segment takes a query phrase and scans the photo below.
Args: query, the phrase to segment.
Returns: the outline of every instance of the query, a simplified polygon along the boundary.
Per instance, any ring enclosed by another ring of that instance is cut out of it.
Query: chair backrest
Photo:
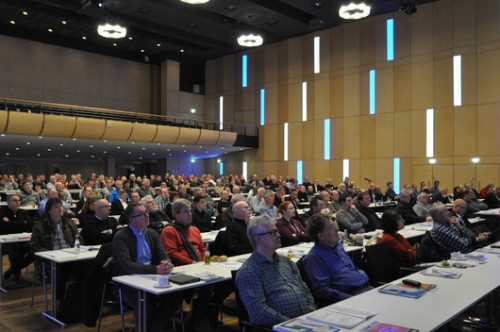
[[[238,287],[237,289],[236,282],[237,270],[232,270],[231,272],[233,284],[234,284],[235,300],[237,307],[238,319],[240,330],[240,331],[243,330],[243,325],[244,327],[245,322],[249,322],[249,316],[247,311],[240,297]]]
[[[96,282],[103,281],[107,281],[111,279],[111,271],[112,249],[112,242],[106,243],[102,245],[91,266],[87,274],[87,280]]]
[[[219,231],[213,243],[210,244],[210,251],[211,255],[219,255],[228,254],[225,252],[226,248],[226,232],[224,231]]]
[[[448,259],[451,257],[441,255],[439,250],[439,246],[432,238],[429,231],[426,231],[420,242],[420,245],[418,249],[417,256],[417,262],[421,263],[422,262],[437,262],[444,259]]]
[[[378,243],[380,244],[370,245],[365,247],[366,251],[366,265],[371,284],[384,283],[392,281],[398,278],[399,266],[397,259],[384,243]]]

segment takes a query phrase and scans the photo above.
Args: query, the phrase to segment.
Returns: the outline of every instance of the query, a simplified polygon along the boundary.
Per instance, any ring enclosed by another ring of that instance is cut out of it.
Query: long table
[[[4,289],[3,284],[4,280],[3,277],[3,273],[2,244],[11,243],[23,242],[27,242],[30,241],[31,237],[31,233],[18,233],[14,234],[0,235],[0,291],[5,293],[8,291]]]
[[[56,285],[57,269],[58,264],[62,264],[67,263],[94,259],[98,252],[99,246],[82,246],[79,251],[73,248],[57,250],[36,252],[35,255],[43,259],[42,263],[44,270],[45,270],[45,261],[50,261],[51,277],[51,309],[49,312],[47,305],[48,301],[46,296],[45,301],[46,305],[45,310],[42,314],[49,319],[64,327],[66,324],[57,317],[57,289]],[[46,271],[43,271],[44,276]]]
[[[376,311],[378,313],[354,328],[360,330],[376,321],[398,325],[417,329],[421,331],[434,331],[481,300],[500,286],[500,249],[493,249],[489,246],[477,252],[487,256],[487,263],[464,269],[455,269],[463,275],[457,279],[449,279],[440,277],[423,275],[423,271],[404,277],[426,283],[431,283],[439,285],[435,291],[427,293],[418,299],[380,293],[377,288],[372,290],[339,302],[342,305],[354,308]],[[273,328],[277,331],[289,331],[280,324]],[[402,278],[391,282],[395,284],[401,282]],[[428,269],[444,269],[439,267],[431,267]],[[307,320],[307,314],[299,318]]]
[[[212,262],[206,266],[203,262],[175,267],[172,273],[182,273],[193,276],[199,276],[210,273],[220,278],[207,281],[200,281],[188,284],[182,285],[175,284],[171,282],[169,288],[155,288],[159,275],[125,275],[113,277],[113,281],[136,289],[138,293],[138,306],[137,313],[139,322],[139,326],[136,327],[138,332],[142,332],[147,331],[147,322],[146,299],[147,294],[160,295],[176,292],[222,281],[231,280],[231,271],[239,269],[243,265],[241,261],[249,257],[251,254],[229,257],[227,262]]]

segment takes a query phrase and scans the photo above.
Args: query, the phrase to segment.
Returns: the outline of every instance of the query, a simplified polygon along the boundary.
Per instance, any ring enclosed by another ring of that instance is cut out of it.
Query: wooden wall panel
[[[441,109],[436,109],[434,112],[434,156],[453,156],[454,144],[453,140],[454,136],[454,126],[453,128],[454,120],[454,108],[445,108]]]
[[[453,16],[449,15],[444,15],[440,16],[440,19],[445,19],[445,17],[453,17],[455,24],[453,24],[453,34],[450,39],[453,41],[453,46],[456,48],[470,46],[475,44],[477,35],[476,26],[476,2],[470,1],[453,1]],[[497,8],[497,16],[498,14],[498,6]]]
[[[476,172],[478,181],[477,186],[478,189],[483,187],[490,183],[494,183],[498,187],[500,183],[500,162],[495,164],[478,164]]]
[[[7,125],[8,118],[9,112],[7,111],[0,111],[0,133],[4,133],[5,129]]]
[[[344,95],[343,98],[344,103],[343,106],[343,116],[358,116],[360,113],[360,78],[359,73],[353,73],[344,75],[343,88]]]
[[[320,183],[324,184],[325,182],[326,184],[326,179],[330,176],[329,169],[330,168],[329,161],[321,160],[317,160],[314,164],[313,172],[314,176],[315,177],[319,179]]]
[[[360,140],[360,118],[356,117],[349,117],[344,119],[343,135],[342,139],[343,149],[342,158],[353,159],[359,157],[360,149],[359,150]]]
[[[426,110],[420,110],[411,112],[411,157],[425,157],[426,155]]]
[[[269,82],[274,82],[278,80],[278,71],[279,65],[278,48],[277,44],[273,44],[266,48],[264,57],[265,61],[262,65],[260,62],[257,66],[258,68],[262,68],[264,72],[264,82],[268,83]]]
[[[306,122],[302,122],[302,129],[304,142],[302,145],[302,159],[307,160],[322,159],[322,154],[319,155],[315,154],[315,145],[322,145],[322,139],[318,141],[318,136],[314,129],[316,129],[314,121],[308,121]]]
[[[217,145],[224,146],[229,146],[233,145],[236,140],[237,136],[237,134],[233,132],[226,132],[222,131],[220,132],[219,133],[219,138],[217,142]]]
[[[157,127],[156,125],[141,123],[133,123],[132,130],[132,132],[128,140],[134,142],[152,142],[156,135],[157,131]],[[182,144],[184,143],[179,143]]]
[[[338,117],[342,116],[343,112],[344,97],[343,80],[343,76],[338,75],[331,78],[330,83],[330,97],[329,95],[330,103],[329,101],[330,107],[330,116],[334,118],[334,117]]]
[[[289,125],[289,160],[294,161],[299,160],[303,158],[303,154],[304,144],[309,147],[309,142],[307,133],[304,133],[302,129],[302,122],[290,122]]]
[[[500,132],[499,128],[500,120],[500,103],[491,103],[493,104],[478,105],[477,116],[477,149],[478,155],[492,155],[498,155],[500,151]]]
[[[359,172],[360,176],[359,177],[356,181],[359,186],[364,189],[368,189],[368,182],[364,179],[365,177],[370,179],[374,181],[378,181],[376,179],[376,169],[377,171],[376,163],[376,159],[374,158],[369,158],[365,159],[361,159],[359,165]],[[387,169],[384,173],[384,178],[388,172],[387,173]],[[378,183],[382,183],[380,182],[375,182]],[[383,179],[380,180],[383,181]]]
[[[390,68],[376,69],[376,114],[388,113],[392,113],[394,110],[394,71],[393,67],[388,67]]]
[[[433,38],[428,36],[433,36],[433,22],[432,7],[428,6],[418,6],[418,15],[409,16],[405,17],[411,22],[411,48],[412,56],[418,56],[424,54],[429,54],[433,52]]]
[[[106,120],[105,130],[101,140],[125,141],[129,139],[132,129],[132,123],[130,122],[118,121]]]
[[[498,84],[492,83],[492,78],[496,78],[500,77],[500,60],[500,50],[498,47],[497,49],[480,53],[477,54],[477,103],[482,104],[491,103],[500,101],[500,95],[498,92]]]
[[[38,136],[42,130],[43,122],[43,114],[12,111],[11,111],[9,112],[8,123],[4,133],[10,134],[25,135],[31,135]]]
[[[376,132],[376,121],[378,120],[378,116],[368,115],[360,116],[360,158],[375,158],[377,153],[376,148],[377,137]]]
[[[330,112],[330,100],[329,96],[330,90],[330,79],[322,79],[320,80],[315,80],[314,83],[313,99],[315,100],[315,106],[313,116],[316,119],[323,119],[331,117]]]
[[[379,114],[376,116],[375,127],[375,135],[374,135],[376,143],[375,148],[376,153],[375,154],[377,158],[392,158],[394,155],[394,143],[395,139],[393,129],[394,128],[393,115],[391,114]]]
[[[73,138],[90,139],[100,139],[104,133],[105,127],[105,121],[103,120],[87,118],[77,118],[76,127],[75,131],[73,134]]]
[[[446,187],[452,191],[453,185],[454,184],[453,177],[453,165],[440,165],[436,164],[431,166],[433,178],[433,180],[439,180],[440,182],[440,187],[441,189]]]
[[[404,112],[397,112],[393,113],[394,119],[393,133],[394,143],[394,156],[405,157],[410,157],[412,152],[411,146],[412,140],[412,135],[411,112],[408,111]],[[421,127],[417,130],[421,133]],[[420,135],[422,140],[423,135]]]
[[[153,143],[157,143],[172,144],[176,142],[178,138],[180,129],[179,127],[169,126],[158,125],[157,127],[157,131],[156,135],[152,141]]]
[[[427,62],[413,62],[411,69],[411,109],[421,109],[432,108],[434,103],[433,98],[434,91],[433,82],[433,63],[429,61]]]
[[[429,164],[413,164],[412,169],[412,181],[410,182],[418,184],[422,181],[425,181],[428,188],[430,188],[433,184],[433,177],[432,166]]]
[[[393,181],[393,159],[381,158],[377,158],[375,161],[375,176],[374,174],[375,179],[371,178],[369,179],[375,180],[377,184],[379,184],[382,190],[385,191],[386,187],[386,183],[389,181]]]
[[[331,120],[331,159],[338,159],[342,158],[344,149],[343,143],[344,127],[344,120],[341,118],[336,118]]]
[[[74,117],[63,116],[46,114],[44,117],[43,126],[42,130],[40,134],[41,136],[58,137],[70,137],[72,136],[76,126],[76,118]]]
[[[455,164],[453,169],[454,175],[454,185],[463,184],[469,184],[474,187],[472,188],[477,188],[476,167],[475,165],[471,164],[463,165],[465,164]]]
[[[433,44],[434,50],[438,52],[452,49],[454,44],[453,39],[453,29],[454,25],[453,19],[453,15],[450,15],[450,7],[450,3],[447,1],[440,1],[436,3],[434,11],[437,14],[433,20]]]
[[[462,54],[461,60],[462,62],[462,105],[475,105],[478,95],[477,86],[477,58],[476,54]]]
[[[445,107],[453,104],[453,56],[453,52],[449,51],[440,53],[440,57],[434,60],[434,75],[433,80],[434,84],[433,103],[433,108]]]
[[[393,107],[394,111],[405,111],[410,110],[411,106],[411,65],[408,64],[404,65],[394,66],[394,82]]]
[[[477,142],[476,138],[477,134],[476,130],[477,126],[476,120],[477,116],[474,106],[463,106],[455,108],[453,118],[453,126],[454,150],[453,152],[454,156],[474,156],[477,152],[476,146]]]

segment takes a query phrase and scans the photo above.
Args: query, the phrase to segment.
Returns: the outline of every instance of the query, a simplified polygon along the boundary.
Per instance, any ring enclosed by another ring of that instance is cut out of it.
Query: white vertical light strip
[[[315,74],[320,73],[320,38],[321,37],[317,36],[315,37],[314,38],[314,72]]]
[[[288,161],[288,122],[285,122],[284,125],[284,147],[283,145],[284,151],[284,161]]]
[[[303,122],[307,121],[307,82],[303,82],[302,85],[302,120]]]
[[[426,134],[425,132],[426,138],[426,157],[433,157],[434,153],[434,109],[427,109],[426,116]]]
[[[223,96],[220,96],[219,101],[219,129],[222,130],[223,130]]]
[[[399,194],[400,188],[400,158],[394,158],[393,165],[393,183],[394,191],[397,193],[395,194]]]
[[[242,174],[246,180],[247,178],[248,180],[247,172],[248,174],[248,170],[247,168],[248,166],[246,161],[242,162]]]
[[[461,62],[461,55],[458,55],[453,57],[453,74],[454,96],[454,106],[461,106],[462,104],[462,83]]]
[[[343,159],[343,177],[345,180],[345,177],[349,177],[349,159]]]

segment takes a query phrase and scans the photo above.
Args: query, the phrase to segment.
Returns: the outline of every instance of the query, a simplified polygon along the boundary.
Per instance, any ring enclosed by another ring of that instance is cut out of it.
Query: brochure
[[[361,330],[361,331],[368,332],[382,332],[380,331],[389,332],[387,331],[394,332],[418,332],[419,330],[417,329],[400,326],[388,323],[386,323],[375,321],[366,327]]]
[[[340,327],[350,329],[365,321],[368,318],[379,313],[377,312],[360,309],[349,307],[342,305],[332,305],[310,313],[306,315],[306,318],[313,321]]]
[[[414,287],[401,283],[397,284],[389,284],[377,290],[382,293],[395,295],[412,298],[419,298],[424,295],[427,291],[431,291],[436,289],[437,285],[435,284],[422,284],[421,287]]]
[[[340,330],[340,329],[333,326],[329,324],[325,324],[317,322],[309,321],[302,318],[298,318],[291,320],[273,327],[275,331],[288,332],[336,332]]]

